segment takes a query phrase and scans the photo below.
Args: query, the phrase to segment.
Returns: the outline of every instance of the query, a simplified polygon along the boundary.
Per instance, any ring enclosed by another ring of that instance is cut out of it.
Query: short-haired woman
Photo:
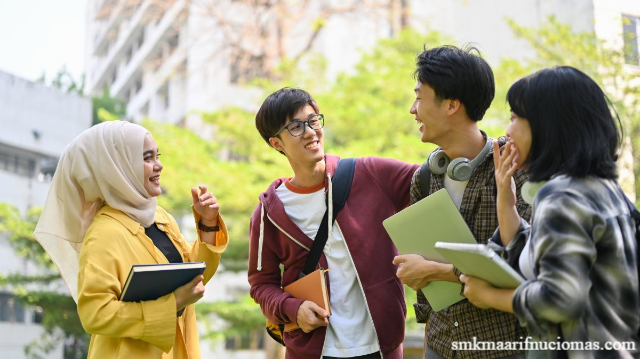
[[[528,348],[539,348],[547,351],[529,352],[530,356],[582,358],[629,358],[639,355],[640,297],[635,229],[623,192],[617,182],[617,156],[621,137],[618,130],[619,120],[613,115],[607,98],[600,87],[588,76],[575,68],[563,66],[537,72],[514,83],[508,91],[507,97],[511,110],[511,123],[507,131],[511,144],[501,153],[494,151],[498,197],[499,228],[494,240],[506,247],[509,259],[527,280],[515,289],[499,289],[480,279],[462,275],[461,280],[465,285],[464,295],[479,308],[491,307],[508,312],[514,312],[520,323],[527,326],[537,345]],[[515,210],[515,195],[510,179],[517,168],[525,169],[530,179],[540,186],[533,200],[533,212],[530,226],[519,218]]]

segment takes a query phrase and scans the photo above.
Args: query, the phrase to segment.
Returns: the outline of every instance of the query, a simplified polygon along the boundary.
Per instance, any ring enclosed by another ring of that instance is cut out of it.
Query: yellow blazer
[[[157,249],[140,224],[120,211],[105,205],[95,216],[85,236],[81,252],[78,282],[78,312],[84,329],[92,335],[87,358],[200,358],[199,344],[194,305],[187,306],[182,316],[178,318],[175,298],[173,293],[152,301],[136,302],[123,302],[118,300],[132,264],[169,263],[163,253]],[[227,248],[228,234],[224,223],[219,216],[220,231],[216,234],[216,246],[210,245],[198,239],[191,245],[184,240],[174,218],[158,206],[154,217],[158,228],[166,233],[181,254],[184,262],[205,261],[207,265],[204,275],[204,284],[216,273],[221,254]],[[196,224],[200,218],[194,210]]]

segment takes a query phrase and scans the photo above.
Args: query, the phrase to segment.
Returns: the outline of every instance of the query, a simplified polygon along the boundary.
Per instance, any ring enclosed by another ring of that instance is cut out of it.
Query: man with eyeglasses
[[[251,296],[261,307],[263,314],[274,324],[294,322],[301,328],[284,334],[288,359],[303,358],[401,358],[406,312],[403,287],[395,274],[397,267],[391,262],[397,251],[382,225],[382,221],[409,205],[409,185],[416,166],[394,160],[370,157],[357,159],[350,192],[345,205],[330,229],[319,265],[327,269],[331,316],[313,302],[300,300],[283,291],[283,287],[298,279],[327,207],[325,200],[332,202],[331,178],[335,172],[339,157],[324,153],[324,119],[314,99],[301,89],[284,88],[268,96],[256,115],[256,126],[266,143],[287,157],[294,174],[292,178],[277,178],[259,198],[260,202],[253,213],[250,226],[250,248],[248,276]]]

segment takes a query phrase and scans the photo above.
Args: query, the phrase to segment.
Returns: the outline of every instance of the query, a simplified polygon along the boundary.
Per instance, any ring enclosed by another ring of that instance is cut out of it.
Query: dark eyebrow
[[[144,152],[143,151],[143,156],[145,156],[149,154],[152,155],[154,154],[154,151],[152,150],[148,150]]]
[[[297,121],[302,122],[306,121],[313,117],[319,115],[316,113],[312,113],[314,114],[310,114],[305,120],[295,119],[295,118],[290,121],[292,122]]]

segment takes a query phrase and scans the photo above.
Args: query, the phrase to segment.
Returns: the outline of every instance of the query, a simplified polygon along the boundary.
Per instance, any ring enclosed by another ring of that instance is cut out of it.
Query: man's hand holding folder
[[[319,327],[324,326],[328,326],[329,323],[328,320],[329,313],[318,305],[311,301],[304,301],[298,310],[297,315],[297,323],[300,329],[302,329],[305,333],[309,333]]]

